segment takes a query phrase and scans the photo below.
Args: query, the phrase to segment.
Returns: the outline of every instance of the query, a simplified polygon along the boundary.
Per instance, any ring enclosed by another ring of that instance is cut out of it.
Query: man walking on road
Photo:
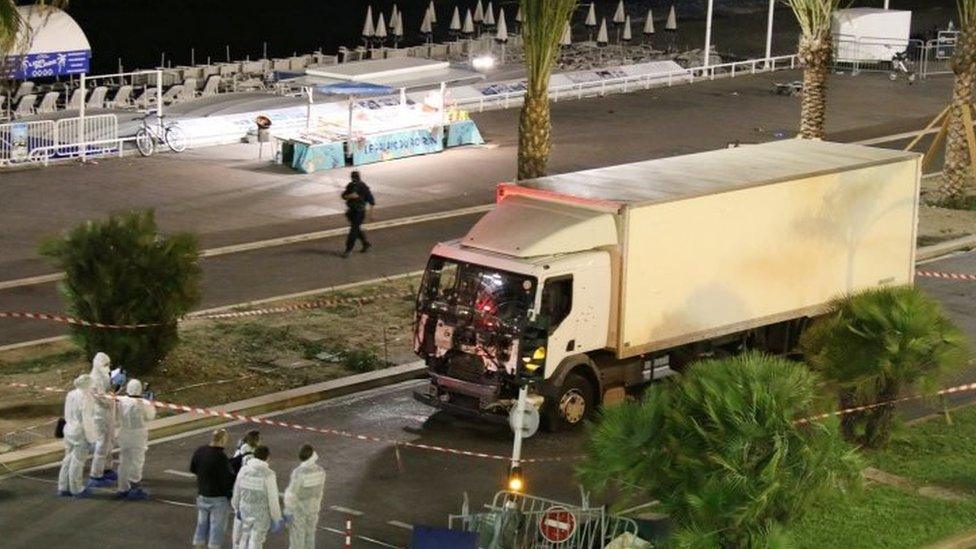
[[[362,230],[361,226],[367,217],[372,218],[372,209],[375,205],[375,200],[368,186],[363,182],[359,171],[352,171],[350,180],[341,196],[347,207],[346,216],[350,224],[350,230],[347,236],[345,250],[341,257],[346,258],[354,247],[357,240],[362,242],[362,252],[366,252],[371,246]]]
[[[306,444],[301,447],[299,454],[300,464],[294,469],[284,495],[284,516],[289,529],[289,549],[313,549],[315,545],[315,535],[321,507],[326,477],[324,469],[317,464],[318,456],[310,445]]]
[[[234,477],[229,460],[225,452],[228,436],[226,430],[218,429],[212,433],[210,444],[197,449],[191,460],[190,471],[196,476],[198,489],[197,506],[197,523],[193,539],[194,548],[219,549],[223,544],[226,526],[230,511],[230,500],[233,491]]]

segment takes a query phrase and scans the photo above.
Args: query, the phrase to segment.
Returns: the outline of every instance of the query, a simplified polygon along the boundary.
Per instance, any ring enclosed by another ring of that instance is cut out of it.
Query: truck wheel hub
[[[568,423],[575,424],[582,420],[586,412],[586,402],[584,397],[580,391],[574,389],[565,393],[560,400],[559,407],[562,416]]]

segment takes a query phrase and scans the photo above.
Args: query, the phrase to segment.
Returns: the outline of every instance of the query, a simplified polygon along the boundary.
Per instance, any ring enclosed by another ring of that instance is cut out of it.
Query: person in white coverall
[[[142,383],[136,379],[131,379],[126,386],[126,396],[120,398],[118,402],[119,429],[118,442],[120,449],[118,480],[118,497],[133,500],[147,499],[148,495],[141,487],[142,475],[148,443],[148,424],[156,416],[156,409],[151,403],[141,397],[143,393]]]
[[[108,355],[100,351],[95,356],[92,362],[91,376],[93,385],[92,390],[94,397],[94,417],[97,435],[90,471],[89,486],[100,487],[109,486],[118,479],[116,473],[106,466],[109,462],[115,442],[116,432],[116,415],[117,407],[115,398],[104,398],[103,396],[111,393],[110,369],[111,361]]]
[[[313,448],[307,444],[302,446],[299,453],[300,464],[292,471],[289,483],[284,493],[284,517],[289,530],[289,549],[311,549],[315,547],[315,535],[325,486],[326,474],[323,468],[317,463],[318,457]]]
[[[267,463],[270,452],[266,446],[257,446],[253,456],[239,472],[235,482],[231,504],[242,525],[239,539],[234,540],[234,549],[259,549],[263,547],[269,528],[274,532],[280,531],[283,523],[276,477],[274,472]]]
[[[93,414],[92,378],[87,373],[77,377],[74,382],[74,388],[66,395],[64,410],[64,436],[65,456],[62,462],[58,482],[59,495],[68,496],[85,497],[91,493],[84,485],[84,468],[88,455],[90,445],[95,442],[96,436]]]

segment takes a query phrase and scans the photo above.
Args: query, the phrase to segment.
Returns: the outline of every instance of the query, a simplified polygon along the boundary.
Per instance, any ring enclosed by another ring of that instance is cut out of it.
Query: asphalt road
[[[402,525],[415,524],[446,525],[447,514],[459,512],[463,493],[468,492],[473,509],[482,505],[502,485],[506,472],[505,462],[403,448],[398,463],[393,446],[265,427],[262,436],[272,450],[271,462],[283,487],[290,469],[297,464],[297,448],[306,441],[315,445],[329,476],[320,527],[342,530],[347,512],[337,508],[355,511],[354,532],[380,543],[358,538],[356,546],[406,546],[411,532]],[[207,441],[206,433],[179,437],[154,444],[148,454],[145,483],[155,498],[149,502],[119,503],[104,493],[84,502],[54,498],[56,467],[30,473],[29,478],[13,477],[0,480],[0,524],[4,547],[17,548],[52,546],[101,547],[171,547],[188,546],[194,523],[194,481],[184,475],[193,449]],[[390,439],[453,447],[500,455],[510,452],[511,436],[506,427],[452,418],[413,401],[410,393],[424,382],[408,382],[280,414],[278,419],[321,427],[328,427]],[[919,278],[918,285],[937,298],[976,343],[976,283]],[[573,462],[550,462],[525,466],[528,490],[533,494],[572,502],[578,501],[579,491],[572,479]],[[540,434],[526,441],[525,457],[571,456],[578,453],[582,442],[580,434]],[[976,252],[928,263],[926,269],[976,273]],[[318,547],[342,547],[342,538],[333,531],[321,530]],[[932,411],[921,400],[902,407],[906,417],[916,417]],[[971,369],[951,380],[952,384],[976,381],[976,370]],[[976,394],[953,395],[953,405],[974,400]],[[272,535],[269,547],[286,547],[286,537]],[[235,439],[246,429],[241,425],[232,428]]]
[[[38,240],[76,222],[122,209],[154,207],[163,230],[195,230],[205,246],[220,246],[343,226],[338,193],[346,175],[344,169],[309,175],[254,160],[251,147],[231,146],[149,158],[108,159],[94,166],[61,165],[43,169],[5,174],[0,186],[6,197],[0,204],[0,279],[9,280],[53,272],[34,251]],[[771,94],[772,82],[798,76],[787,72],[582,100],[561,101],[553,105],[554,139],[552,171],[561,172],[720,148],[731,141],[760,142],[786,135],[797,125],[798,100]],[[374,232],[376,245],[371,253],[344,261],[332,254],[343,246],[339,238],[205,259],[203,309],[400,273],[422,267],[430,247],[438,241],[461,236],[476,216],[467,216]],[[516,110],[486,112],[475,116],[489,143],[486,147],[472,147],[364,167],[364,172],[380,201],[378,219],[389,219],[490,203],[495,184],[514,177]],[[832,140],[851,141],[918,130],[942,107],[950,80],[936,77],[914,86],[889,82],[884,74],[855,76],[837,75],[831,80],[831,108],[828,124]],[[0,291],[0,310],[60,311],[62,307],[53,282]],[[65,334],[64,325],[0,319],[0,345]]]

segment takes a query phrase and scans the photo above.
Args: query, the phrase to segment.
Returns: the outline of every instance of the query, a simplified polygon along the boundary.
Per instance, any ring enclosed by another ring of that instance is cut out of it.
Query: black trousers
[[[348,254],[353,249],[357,240],[361,241],[364,247],[369,245],[361,226],[365,220],[366,215],[366,211],[348,210],[346,216],[350,224],[350,229],[346,239],[346,245],[345,250]]]

